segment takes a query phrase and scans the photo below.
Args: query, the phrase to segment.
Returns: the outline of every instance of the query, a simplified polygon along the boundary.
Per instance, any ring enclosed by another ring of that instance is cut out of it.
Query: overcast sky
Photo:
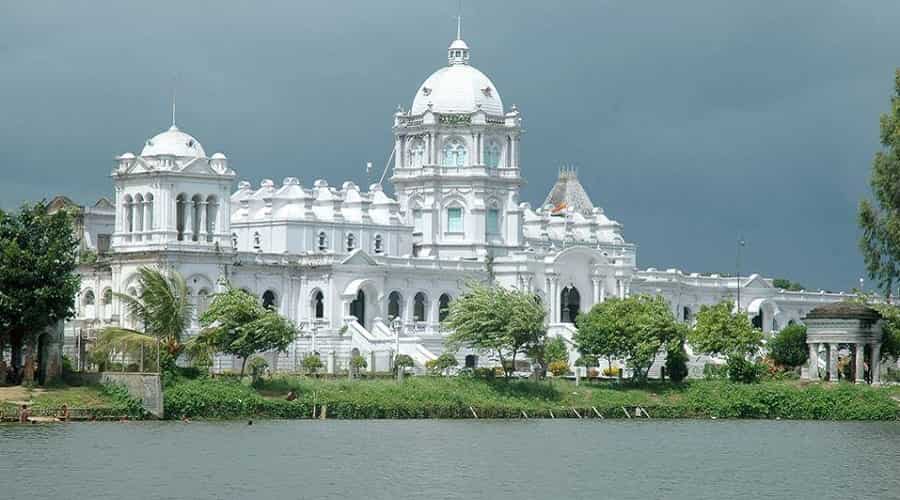
[[[527,131],[522,143],[523,199],[537,206],[546,196],[561,164],[575,165],[593,201],[624,226],[626,240],[637,244],[639,267],[677,267],[688,272],[735,272],[737,239],[746,238],[742,271],[791,278],[811,288],[850,289],[864,272],[857,246],[856,206],[867,193],[870,161],[878,146],[878,115],[887,109],[900,42],[900,2],[893,0],[842,1],[812,0],[777,1],[469,0],[463,4],[463,30],[474,65],[493,78],[506,106],[519,105]],[[408,108],[420,83],[446,61],[445,49],[455,34],[456,1],[387,0],[154,2],[0,0],[0,208],[12,208],[23,202],[64,193],[82,204],[112,193],[109,174],[115,155],[140,150],[145,139],[169,127],[173,81],[177,75],[178,125],[199,139],[208,153],[224,151],[243,180],[297,176],[308,187],[316,177],[368,185],[365,161],[383,165],[390,151],[392,114],[399,103]]]

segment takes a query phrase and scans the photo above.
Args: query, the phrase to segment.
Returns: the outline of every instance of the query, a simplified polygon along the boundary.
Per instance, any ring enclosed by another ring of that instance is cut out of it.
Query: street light
[[[391,321],[391,327],[395,335],[395,359],[391,361],[393,367],[396,356],[400,354],[400,331],[402,327],[402,320],[398,317],[394,317]]]
[[[738,242],[737,253],[736,265],[737,269],[737,312],[740,313],[741,309],[741,299],[740,295],[741,289],[741,248],[745,246],[745,242],[742,236],[741,236]]]

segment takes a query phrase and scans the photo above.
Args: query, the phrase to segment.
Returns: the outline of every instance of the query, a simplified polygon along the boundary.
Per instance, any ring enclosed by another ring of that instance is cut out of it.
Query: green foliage
[[[545,352],[545,358],[548,364],[551,364],[555,362],[562,362],[568,364],[569,358],[568,349],[563,337],[556,336],[546,341]]]
[[[324,366],[319,355],[311,354],[306,356],[302,359],[301,364],[307,373],[314,374],[320,369]]]
[[[188,289],[184,279],[177,271],[165,272],[155,268],[141,267],[138,271],[139,275],[138,284],[139,293],[136,297],[126,294],[115,294],[124,305],[129,317],[136,319],[143,329],[135,330],[118,327],[107,327],[100,332],[97,342],[92,346],[93,359],[98,360],[107,360],[114,352],[124,352],[133,359],[144,353],[146,365],[150,355],[156,352],[158,345],[162,348],[159,356],[161,373],[174,375],[175,361],[184,348],[181,342],[190,324],[192,309]]]
[[[756,354],[762,345],[763,334],[760,329],[753,328],[747,316],[743,313],[737,314],[732,313],[733,305],[728,300],[712,306],[704,305],[697,314],[695,326],[688,332],[687,337],[691,345],[696,351],[712,355],[717,355],[750,357]]]
[[[800,291],[805,289],[805,287],[799,283],[793,282],[787,279],[780,278],[776,278],[772,280],[773,287],[789,291]]]
[[[123,412],[131,417],[140,417],[144,416],[144,410],[142,404],[139,400],[132,398],[128,391],[123,385],[117,384],[104,384],[102,387],[102,394],[109,398],[113,402],[113,407]]]
[[[665,300],[659,296],[638,295],[623,299],[613,298],[594,306],[589,312],[577,317],[578,331],[575,335],[574,339],[579,351],[586,355],[624,358],[633,369],[634,377],[639,380],[645,380],[649,369],[658,353],[671,341],[679,341],[683,332],[671,312]]]
[[[254,383],[258,382],[264,375],[266,370],[269,366],[267,361],[263,358],[258,356],[255,356],[250,359],[247,364],[249,368],[252,381]]]
[[[578,358],[575,362],[575,366],[582,367],[597,367],[599,359],[597,356],[589,355],[583,355]]]
[[[881,355],[882,361],[892,358],[900,358],[900,307],[873,300],[873,297],[861,293],[858,301],[867,305],[873,308],[879,312],[884,320],[882,324],[883,328]]]
[[[875,153],[870,180],[874,201],[862,200],[859,207],[858,222],[862,230],[862,234],[859,245],[863,254],[869,277],[875,280],[883,292],[889,295],[900,273],[900,192],[900,69],[895,72],[894,92],[891,99],[889,112],[880,116],[880,140],[882,148]]]
[[[703,370],[703,375],[705,380],[723,380],[728,378],[728,369],[727,365],[721,364],[723,365],[712,363],[705,363]]]
[[[766,373],[767,369],[765,365],[754,361],[749,361],[742,356],[734,355],[728,357],[726,364],[729,381],[743,383],[754,383],[759,382],[760,378]]]
[[[560,360],[556,360],[549,363],[548,368],[551,373],[556,377],[565,376],[569,371],[569,366],[567,361]]]
[[[365,369],[368,365],[366,360],[364,356],[358,355],[353,355],[350,360],[350,365],[354,372],[358,373],[360,370]]]
[[[437,358],[426,363],[426,366],[432,373],[437,374],[448,375],[450,370],[458,365],[458,361],[452,353],[445,352]]]
[[[668,346],[665,366],[667,375],[672,382],[678,383],[683,381],[688,376],[688,365],[687,367],[688,356],[684,348],[683,343],[673,343]]]
[[[769,355],[775,363],[788,367],[797,367],[805,364],[808,358],[808,347],[806,343],[806,326],[799,324],[792,324],[784,328],[768,341],[767,346]]]
[[[828,385],[765,381],[757,384],[736,384],[725,381],[692,381],[681,384],[652,383],[648,386],[608,383],[577,386],[563,379],[552,385],[531,381],[498,381],[467,377],[415,377],[400,385],[383,379],[353,382],[302,377],[294,378],[278,377],[259,382],[258,391],[229,379],[201,379],[179,383],[165,392],[165,409],[169,418],[191,417],[196,418],[312,418],[314,404],[318,409],[327,404],[329,418],[472,418],[470,407],[475,408],[481,418],[520,418],[523,410],[532,418],[547,417],[552,410],[556,417],[574,416],[573,407],[584,415],[592,415],[594,406],[607,418],[625,418],[620,407],[642,406],[655,418],[778,418],[834,420],[896,420],[900,414],[889,390],[849,384]],[[294,401],[285,401],[284,396],[291,389],[300,396]]]
[[[229,285],[225,292],[215,295],[208,309],[200,318],[200,323],[204,328],[194,341],[200,345],[208,346],[216,351],[239,356],[243,359],[240,375],[243,376],[247,359],[255,353],[267,351],[284,351],[293,341],[298,333],[293,323],[272,310],[265,308],[256,298],[244,291]]]
[[[32,205],[24,204],[18,212],[6,212],[0,209],[0,341],[5,346],[14,341],[26,343],[26,357],[31,357],[32,347],[38,335],[48,327],[74,316],[74,301],[79,288],[80,279],[77,273],[77,251],[78,243],[75,238],[71,216],[65,209],[48,215],[46,203],[40,202]],[[29,383],[34,376],[30,361],[26,359],[25,380]]]
[[[399,369],[404,371],[408,368],[414,367],[415,365],[413,358],[411,356],[403,354],[399,354],[395,356],[394,365],[395,369]]]
[[[96,264],[98,260],[98,256],[96,252],[89,249],[85,249],[79,252],[79,264],[90,265]]]
[[[512,290],[497,286],[488,286],[472,283],[466,293],[450,303],[447,325],[453,332],[447,339],[446,343],[449,349],[454,350],[462,346],[478,351],[486,351],[494,353],[500,361],[508,378],[512,371],[518,354],[535,351],[544,342],[545,334],[544,324],[545,314],[544,308],[533,294],[517,290]]]

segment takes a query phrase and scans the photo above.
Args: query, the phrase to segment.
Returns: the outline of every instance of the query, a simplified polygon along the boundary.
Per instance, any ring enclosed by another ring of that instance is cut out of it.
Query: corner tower
[[[112,172],[116,196],[116,213],[113,243],[117,251],[161,249],[198,250],[223,250],[231,248],[229,197],[235,174],[229,167],[227,158],[219,152],[208,158],[201,144],[195,138],[179,129],[173,122],[171,128],[146,140],[140,155],[126,153],[116,158],[116,165]]]
[[[515,106],[506,112],[497,88],[487,76],[470,64],[470,48],[458,35],[448,48],[448,64],[434,72],[418,89],[409,110],[399,109],[394,116],[395,160],[392,182],[408,223],[414,226],[414,242],[417,255],[447,258],[483,258],[489,255],[501,256],[522,246],[522,214],[518,204],[521,179],[519,167],[519,142],[522,131],[520,115]]]

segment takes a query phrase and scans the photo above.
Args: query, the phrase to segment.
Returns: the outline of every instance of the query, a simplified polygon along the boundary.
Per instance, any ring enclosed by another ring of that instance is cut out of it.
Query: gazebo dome
[[[147,140],[141,152],[141,157],[167,155],[179,157],[206,157],[206,154],[201,144],[192,136],[180,130],[174,123],[169,129]]]
[[[876,310],[866,305],[848,301],[843,301],[820,306],[813,309],[806,315],[806,319],[855,319],[874,322],[881,319],[881,314]]]

